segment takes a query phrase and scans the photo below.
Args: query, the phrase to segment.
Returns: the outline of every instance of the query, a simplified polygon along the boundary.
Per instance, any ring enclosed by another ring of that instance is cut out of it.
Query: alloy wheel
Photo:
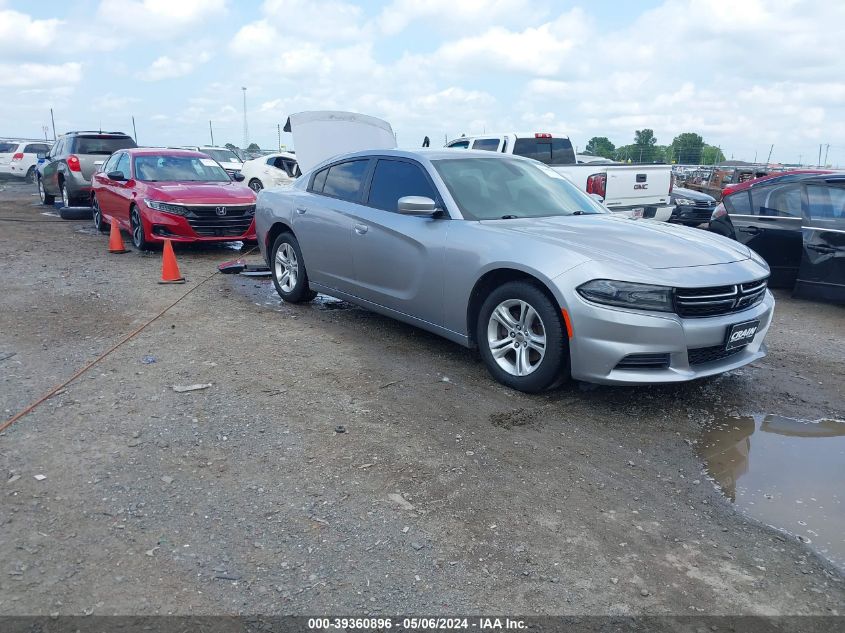
[[[38,182],[38,191],[40,200],[42,204],[45,204],[46,194],[43,183],[43,182],[39,177]]]
[[[94,225],[97,230],[101,230],[102,226],[102,217],[101,212],[97,198],[94,195],[92,198],[92,213],[93,221]]]
[[[259,180],[255,179],[254,179],[250,181],[248,185],[253,191],[257,193],[263,189],[263,185]]]
[[[67,188],[63,183],[61,186],[61,190],[63,206],[67,208],[71,206],[70,204],[70,200]]]
[[[526,376],[534,372],[541,364],[545,355],[546,345],[546,329],[537,311],[528,302],[517,299],[510,299],[502,302],[494,309],[488,321],[487,334],[487,343],[494,360],[502,370],[513,376]]]
[[[132,240],[135,247],[140,249],[144,246],[144,241],[143,226],[137,208],[133,208],[130,216],[132,233]]]
[[[277,251],[275,259],[274,272],[277,281],[283,292],[288,293],[293,291],[297,284],[299,268],[296,253],[292,245],[288,242],[284,242]]]

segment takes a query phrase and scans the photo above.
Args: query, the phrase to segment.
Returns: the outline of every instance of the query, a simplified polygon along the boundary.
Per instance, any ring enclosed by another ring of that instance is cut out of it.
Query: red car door
[[[93,177],[94,191],[101,213],[108,217],[112,216],[110,200],[113,195],[111,188],[114,183],[107,177],[107,173],[113,170],[120,155],[116,154],[110,157],[103,166],[101,170],[95,173]]]
[[[129,208],[135,183],[132,177],[130,159],[130,155],[124,152],[120,156],[115,166],[114,171],[121,172],[123,176],[123,180],[112,180],[110,188],[110,196],[111,214],[118,220],[118,226],[126,229],[130,229],[129,214]]]

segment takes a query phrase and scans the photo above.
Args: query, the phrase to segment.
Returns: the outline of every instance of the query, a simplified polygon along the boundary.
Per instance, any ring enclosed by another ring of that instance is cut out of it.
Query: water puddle
[[[252,301],[255,305],[281,312],[289,306],[279,296],[271,280],[265,278],[247,277],[239,275],[232,275],[233,281],[232,290],[247,299]],[[312,309],[323,311],[328,311],[354,309],[355,305],[320,293],[308,306]]]
[[[704,461],[708,472],[727,497],[743,512],[764,523],[785,531],[808,544],[839,567],[845,569],[845,505],[841,502],[845,491],[845,420],[803,420],[774,415],[755,415],[739,417],[729,417],[705,427],[698,445],[699,454]]]

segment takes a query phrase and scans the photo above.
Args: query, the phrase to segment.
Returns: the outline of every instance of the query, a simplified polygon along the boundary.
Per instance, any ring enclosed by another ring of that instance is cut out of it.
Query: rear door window
[[[76,137],[74,145],[74,153],[90,155],[109,155],[118,150],[137,147],[135,143],[130,137],[118,137],[102,135],[91,135],[89,136],[80,136]]]
[[[327,195],[352,202],[359,202],[363,180],[369,164],[369,159],[350,161],[333,165],[329,169],[322,192]]]
[[[827,228],[845,229],[845,187],[820,185],[807,185],[808,209],[808,215],[810,220],[822,227]]]
[[[787,183],[774,186],[755,188],[751,188],[751,202],[754,215],[774,217],[786,217],[801,218],[801,190],[800,185],[793,183]]]
[[[317,173],[314,177],[310,191],[322,193],[328,173],[328,168],[326,168]]]
[[[498,149],[499,143],[499,138],[484,138],[482,139],[477,139],[473,142],[472,149],[476,150],[495,151]]]
[[[437,200],[437,193],[420,166],[414,163],[402,161],[380,159],[376,166],[369,192],[368,205],[380,209],[397,213],[399,198],[406,196],[422,196]]]
[[[749,215],[752,213],[749,195],[748,191],[742,191],[728,196],[724,198],[723,203],[729,214],[734,215]]]
[[[576,164],[575,154],[570,140],[566,138],[517,138],[514,144],[513,154],[534,159],[549,165],[561,165]]]

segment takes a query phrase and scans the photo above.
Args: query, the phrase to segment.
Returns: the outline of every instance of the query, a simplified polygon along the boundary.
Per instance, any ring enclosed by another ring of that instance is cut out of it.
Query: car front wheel
[[[92,217],[95,228],[100,232],[109,232],[109,226],[103,219],[102,212],[100,208],[98,200],[96,196],[92,196],[91,204],[92,208]]]
[[[248,185],[250,189],[257,193],[263,189],[263,184],[258,178],[254,178],[249,181]]]
[[[271,252],[272,256],[271,265],[273,280],[277,292],[284,301],[292,303],[306,302],[311,300],[318,294],[311,290],[309,286],[307,273],[298,241],[291,233],[283,233],[276,239]]]
[[[559,310],[542,290],[532,283],[520,281],[506,283],[492,291],[483,304],[479,313],[476,332],[480,354],[488,369],[496,380],[519,391],[535,393],[545,390],[559,383],[568,376],[569,368],[568,340]]]
[[[52,195],[47,194],[44,185],[43,180],[39,177],[37,182],[39,197],[42,204],[50,206],[54,205],[55,197]]]
[[[136,249],[141,250],[151,250],[151,244],[146,239],[143,223],[141,219],[140,212],[137,207],[133,206],[130,211],[130,223],[132,238],[132,242]]]

